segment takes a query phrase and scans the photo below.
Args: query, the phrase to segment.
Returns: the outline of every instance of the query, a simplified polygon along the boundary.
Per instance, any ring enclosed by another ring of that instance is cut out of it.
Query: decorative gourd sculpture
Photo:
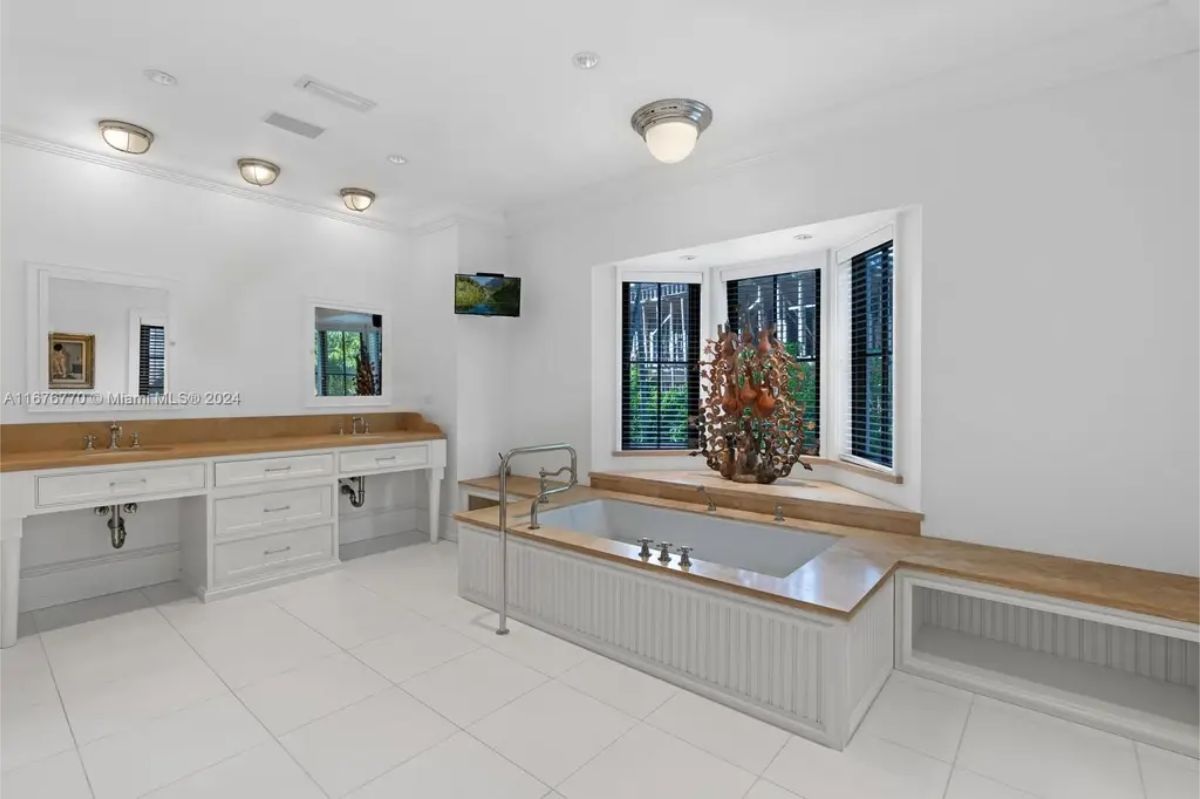
[[[794,359],[777,339],[772,328],[758,332],[757,340],[746,331],[741,337],[721,326],[716,337],[706,342],[700,366],[701,379],[706,391],[699,422],[701,447],[695,454],[703,454],[708,465],[727,479],[749,482],[770,483],[789,474],[798,462],[806,471],[812,468],[799,459],[804,452],[804,407],[787,388],[805,379]]]

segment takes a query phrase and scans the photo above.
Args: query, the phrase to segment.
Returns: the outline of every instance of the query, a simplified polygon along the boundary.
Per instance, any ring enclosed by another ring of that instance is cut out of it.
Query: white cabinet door
[[[121,469],[41,476],[36,477],[36,503],[38,507],[44,507],[84,503],[107,504],[134,497],[203,489],[205,485],[205,467],[203,463]]]
[[[341,474],[350,476],[380,471],[391,471],[410,468],[420,468],[430,463],[430,449],[428,443],[406,445],[341,450],[339,454],[339,469]]]
[[[333,504],[333,485],[318,485],[292,489],[271,491],[245,496],[221,498],[214,501],[214,531],[217,539],[243,537],[282,528],[314,524],[331,519]]]
[[[333,525],[327,524],[315,527],[266,535],[216,544],[213,549],[213,573],[215,585],[243,582],[273,573],[300,569],[333,559]]]
[[[215,485],[219,487],[316,477],[333,474],[334,462],[332,453],[320,453],[241,460],[219,461],[215,463]]]

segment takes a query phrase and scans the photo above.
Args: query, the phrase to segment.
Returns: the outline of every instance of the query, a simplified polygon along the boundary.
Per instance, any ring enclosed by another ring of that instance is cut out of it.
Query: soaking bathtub
[[[851,614],[820,612],[771,593],[771,586],[802,584],[808,578],[803,566],[839,540],[836,536],[605,497],[540,512],[540,530],[524,530],[527,519],[515,519],[508,540],[508,608],[514,618],[818,742],[843,749],[891,671],[894,657],[894,595],[890,579]],[[459,595],[494,610],[499,602],[499,536],[496,530],[459,521]],[[682,569],[674,552],[669,566],[637,555],[639,537],[692,546],[693,567]],[[721,582],[728,574],[736,574],[736,583]]]
[[[838,537],[782,527],[727,519],[712,515],[686,512],[613,499],[599,499],[542,512],[538,517],[541,525],[574,531],[635,545],[644,537],[692,547],[692,558],[776,577],[786,577],[837,541]]]

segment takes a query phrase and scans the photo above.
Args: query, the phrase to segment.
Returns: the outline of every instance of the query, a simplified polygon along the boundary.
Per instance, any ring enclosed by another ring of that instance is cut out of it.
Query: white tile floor
[[[712,799],[907,799],[1196,799],[1198,761],[900,673],[893,675],[846,752],[834,752],[517,623],[506,639],[492,635],[493,615],[455,596],[455,548],[443,543],[410,547],[349,562],[342,571],[205,606],[169,585],[43,610],[23,620],[30,634],[0,656],[0,791],[5,799],[259,797],[383,799],[387,797],[624,799],[628,797]]]

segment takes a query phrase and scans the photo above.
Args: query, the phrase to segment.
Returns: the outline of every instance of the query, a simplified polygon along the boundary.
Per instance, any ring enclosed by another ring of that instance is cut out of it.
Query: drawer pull
[[[268,549],[263,551],[263,555],[266,556],[283,553],[287,552],[291,550],[291,545],[276,549]]]
[[[380,463],[390,461],[396,461],[396,455],[391,455],[389,456],[376,456],[375,461]]]
[[[138,485],[147,483],[147,478],[137,478],[139,479],[125,480],[114,480],[109,483],[110,488],[114,488],[123,485]]]
[[[292,465],[284,465],[286,466],[272,467],[268,467],[263,470],[268,473],[277,472],[286,472],[292,470]]]
[[[280,512],[290,510],[291,506],[289,505],[282,506],[270,508],[263,508],[263,513],[269,513]]]

